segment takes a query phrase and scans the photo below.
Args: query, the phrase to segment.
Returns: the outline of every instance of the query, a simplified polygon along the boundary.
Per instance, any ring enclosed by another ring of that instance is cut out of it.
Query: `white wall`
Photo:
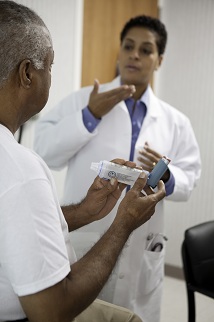
[[[81,78],[82,46],[82,30],[83,8],[83,0],[17,0],[16,2],[27,6],[34,10],[39,14],[46,24],[52,36],[55,55],[54,62],[52,69],[52,85],[50,90],[49,101],[41,113],[41,115],[45,113],[59,101],[72,91],[80,88]],[[34,132],[35,119],[32,119],[25,124],[23,134],[22,144],[28,147],[32,147]],[[58,172],[52,171],[56,182],[59,196],[60,198],[62,196],[63,188],[63,183],[65,174],[65,170]]]
[[[161,9],[161,18],[167,28],[169,36],[167,48],[165,56],[165,60],[156,78],[155,87],[155,91],[158,96],[186,114],[190,119],[194,129],[200,147],[202,159],[202,176],[198,185],[187,203],[180,203],[166,202],[166,233],[169,238],[166,259],[166,263],[181,267],[180,249],[183,238],[183,234],[185,229],[201,222],[214,219],[214,204],[213,189],[214,169],[213,165],[214,161],[214,146],[213,142],[214,132],[213,128],[214,112],[214,21],[214,0],[163,0],[160,1]]]

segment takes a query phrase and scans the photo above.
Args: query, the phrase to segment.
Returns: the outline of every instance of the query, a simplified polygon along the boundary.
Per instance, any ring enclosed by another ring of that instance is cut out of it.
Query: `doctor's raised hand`
[[[89,101],[88,105],[89,109],[94,116],[95,117],[99,119],[100,118],[109,112],[117,103],[130,97],[134,94],[135,90],[135,86],[133,85],[122,85],[114,89],[104,92],[99,93],[99,81],[95,79],[93,89],[90,95]]]

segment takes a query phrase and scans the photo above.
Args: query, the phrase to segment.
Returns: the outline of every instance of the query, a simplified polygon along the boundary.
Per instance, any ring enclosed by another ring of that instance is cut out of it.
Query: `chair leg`
[[[187,288],[188,305],[188,322],[195,322],[195,296],[194,291]]]

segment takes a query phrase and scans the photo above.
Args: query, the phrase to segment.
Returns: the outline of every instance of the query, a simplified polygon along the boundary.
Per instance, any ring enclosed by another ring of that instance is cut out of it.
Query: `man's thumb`
[[[134,184],[132,188],[132,189],[140,192],[145,186],[147,182],[147,176],[145,172],[143,171],[142,171],[139,176],[135,183]]]

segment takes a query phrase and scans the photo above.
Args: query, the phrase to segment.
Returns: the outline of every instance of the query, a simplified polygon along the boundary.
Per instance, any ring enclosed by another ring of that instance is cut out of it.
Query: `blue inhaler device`
[[[171,160],[165,156],[161,158],[150,173],[149,173],[147,181],[147,184],[153,188],[155,188],[156,187],[158,182],[167,170],[168,168],[168,164],[169,164]]]

